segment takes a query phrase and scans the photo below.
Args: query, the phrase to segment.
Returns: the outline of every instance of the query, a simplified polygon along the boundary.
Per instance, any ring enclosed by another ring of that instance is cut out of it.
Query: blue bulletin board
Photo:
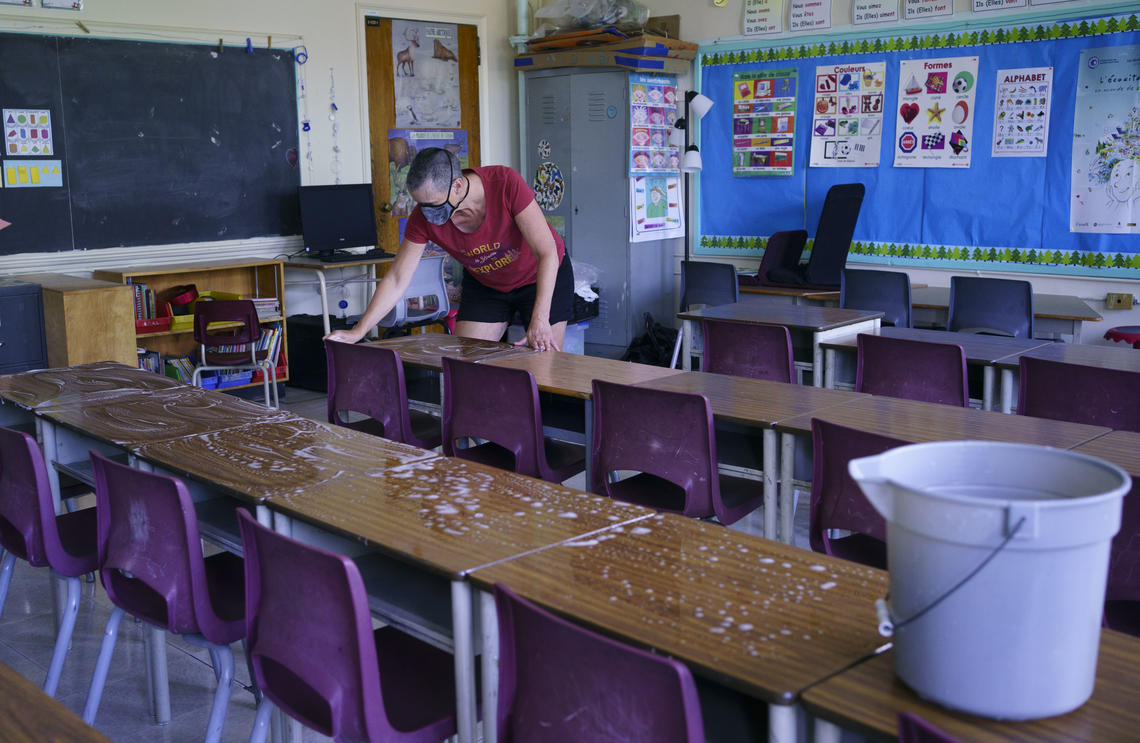
[[[1140,45],[1140,22],[1134,14],[1087,18],[1067,22],[968,28],[920,36],[887,36],[854,40],[817,41],[767,46],[703,46],[698,56],[701,92],[718,102],[700,123],[699,142],[705,166],[699,178],[699,216],[693,253],[761,257],[767,236],[776,231],[802,228],[814,235],[825,193],[835,183],[863,182],[867,191],[848,260],[901,266],[963,268],[1140,278],[1140,235],[1069,231],[1076,91],[1083,50]],[[894,168],[899,70],[901,60],[973,56],[979,57],[971,163],[969,168]],[[809,167],[812,120],[810,114],[817,66],[882,61],[887,63],[881,161],[877,167]],[[735,72],[788,68],[798,70],[798,107],[793,173],[784,177],[733,177],[733,81]],[[997,70],[1054,67],[1047,157],[992,157]],[[1128,93],[1136,114],[1129,123],[1121,121],[1120,137],[1140,179],[1140,94]],[[1125,87],[1137,88],[1140,72],[1138,60]],[[1135,198],[1133,214],[1140,215],[1140,198]]]

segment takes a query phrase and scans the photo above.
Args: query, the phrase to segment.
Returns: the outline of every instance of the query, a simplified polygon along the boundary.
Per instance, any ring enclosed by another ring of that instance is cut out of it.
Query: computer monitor
[[[335,250],[362,246],[372,248],[376,246],[377,240],[372,188],[370,183],[310,186],[299,186],[299,203],[305,249],[310,255],[331,256]]]

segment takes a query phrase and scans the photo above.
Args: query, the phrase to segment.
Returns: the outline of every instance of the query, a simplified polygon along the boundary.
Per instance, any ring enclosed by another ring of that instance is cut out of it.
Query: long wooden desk
[[[780,519],[779,538],[790,545],[793,541],[793,505],[791,488],[779,489],[780,467],[777,455],[778,437],[773,425],[780,421],[851,401],[864,396],[858,393],[701,372],[686,372],[642,382],[639,386],[692,394],[700,394],[708,398],[714,415],[718,420],[734,422],[762,429],[762,440],[764,503],[764,536],[769,539],[777,539],[777,493],[780,493]]]
[[[1117,465],[1134,477],[1134,487],[1140,487],[1140,433],[1128,431],[1113,431],[1109,433],[1073,448],[1073,451],[1104,459]]]
[[[1135,741],[1140,735],[1140,705],[1136,705],[1136,691],[1140,686],[1140,638],[1104,629],[1101,636],[1095,686],[1092,696],[1081,708],[1064,715],[1027,722],[1002,722],[954,711],[921,699],[895,676],[892,653],[886,653],[850,669],[807,691],[803,696],[803,705],[817,720],[814,740],[818,743],[839,741],[838,725],[878,740],[896,741],[898,715],[903,712],[915,713],[958,740],[974,743],[1033,743]]]
[[[531,348],[505,343],[468,338],[438,333],[425,333],[377,341],[366,342],[362,345],[391,349],[399,353],[401,362],[406,365],[441,371],[443,357],[479,363],[495,359],[537,353]]]
[[[44,407],[80,399],[100,399],[158,390],[167,390],[188,386],[173,379],[114,362],[97,362],[76,366],[32,371],[0,377],[0,399],[27,411],[34,411]]]
[[[34,684],[6,665],[0,663],[0,738],[7,743],[110,743],[109,739],[87,724],[77,715],[58,701],[49,696]]]
[[[877,633],[873,602],[887,591],[886,573],[853,563],[798,549],[692,519],[666,514],[474,571],[469,578],[484,592],[500,581],[525,598],[614,638],[659,651],[683,661],[695,672],[770,704],[769,741],[795,740],[795,703],[802,690],[874,651],[884,642]]]
[[[492,365],[530,371],[534,376],[539,389],[545,392],[588,400],[592,394],[592,379],[598,379],[623,384],[635,384],[680,373],[680,370],[620,361],[605,358],[547,351],[542,353],[506,358],[494,358],[486,362]]]
[[[327,263],[313,258],[295,257],[284,261],[283,266],[287,269],[314,271],[321,303],[321,314],[324,326],[324,334],[328,335],[331,331],[329,319],[327,271],[346,268],[365,269],[364,274],[360,277],[348,279],[339,279],[337,284],[361,283],[374,284],[380,280],[377,276],[376,266],[393,263],[394,255],[375,258],[361,258],[356,260],[333,263]],[[295,285],[310,284],[310,281],[287,281],[285,285]]]
[[[994,410],[994,368],[999,362],[1012,360],[1015,367],[1017,358],[1024,353],[1052,344],[1045,340],[1030,340],[966,333],[953,333],[943,330],[938,330],[884,326],[874,333],[885,337],[960,345],[963,349],[968,365],[979,366],[983,369],[983,387],[982,410]],[[822,343],[828,369],[834,369],[838,367],[837,353],[852,353],[857,348],[857,333]],[[1001,412],[1010,412],[1011,406],[1005,394],[1012,383],[1010,373],[1002,366],[1001,391]],[[827,377],[834,385],[836,373],[829,370]]]
[[[1079,343],[1082,323],[1086,321],[1102,321],[1102,317],[1079,298],[1067,295],[1039,294],[1035,292],[1033,296],[1034,310],[1034,334],[1052,339],[1068,334],[1074,343]],[[948,315],[950,292],[950,287],[912,288],[913,320],[917,323],[930,324],[946,328]]]
[[[1112,346],[1074,343],[1049,343],[1021,355],[1058,362],[1098,367],[1123,371],[1140,372],[1140,352],[1126,347],[1122,348]],[[996,363],[1002,374],[1002,401],[1003,413],[1012,410],[1012,401],[1019,374],[1020,355],[1000,360]]]
[[[794,347],[798,336],[808,336],[810,340],[813,386],[825,386],[825,370],[822,343],[838,336],[876,330],[880,325],[883,312],[800,305],[738,302],[734,304],[711,307],[677,314],[683,322],[683,335],[682,354],[683,368],[689,369],[691,364],[693,323],[705,319],[747,324],[754,323],[783,325],[791,332]]]

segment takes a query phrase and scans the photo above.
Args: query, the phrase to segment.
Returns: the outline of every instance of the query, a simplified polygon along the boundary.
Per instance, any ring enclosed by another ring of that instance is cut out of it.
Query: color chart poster
[[[810,167],[876,167],[880,164],[881,138],[883,129],[886,62],[817,66],[815,79],[810,157]]]
[[[1070,232],[1140,234],[1140,77],[1136,73],[1140,66],[1140,44],[1083,50],[1080,55],[1075,102],[1071,182]]]
[[[971,144],[977,84],[978,57],[958,57],[953,58],[901,60],[900,69],[894,167],[923,167],[970,168],[972,152]]]
[[[46,156],[54,153],[50,110],[3,109],[0,115],[4,123],[4,153],[10,156]]]
[[[655,174],[679,175],[679,149],[668,144],[668,135],[677,119],[677,89],[675,76],[630,73],[631,124],[629,176]]]
[[[1052,67],[998,70],[996,77],[994,127],[992,146],[992,157],[1046,157],[1047,151],[1053,71]]]
[[[798,73],[794,69],[735,72],[733,78],[733,153],[732,172],[734,176],[791,176],[793,171],[794,140],[796,105],[795,97]]]

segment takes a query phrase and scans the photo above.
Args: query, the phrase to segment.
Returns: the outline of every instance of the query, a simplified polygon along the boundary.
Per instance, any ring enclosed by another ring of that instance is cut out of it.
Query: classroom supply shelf
[[[202,295],[239,296],[252,299],[275,299],[281,312],[259,318],[263,330],[273,326],[280,327],[281,339],[278,359],[287,358],[287,340],[284,297],[284,266],[280,260],[245,260],[201,263],[188,263],[146,266],[135,269],[104,269],[93,272],[96,279],[122,284],[143,284],[160,295],[170,288],[190,284],[199,288]],[[164,357],[184,356],[197,353],[192,326],[135,333],[134,337],[137,347],[151,351],[156,351]],[[277,382],[283,382],[288,380],[287,366],[277,366]],[[232,389],[261,383],[259,379],[227,387]],[[241,323],[219,323],[218,326],[238,327]]]

